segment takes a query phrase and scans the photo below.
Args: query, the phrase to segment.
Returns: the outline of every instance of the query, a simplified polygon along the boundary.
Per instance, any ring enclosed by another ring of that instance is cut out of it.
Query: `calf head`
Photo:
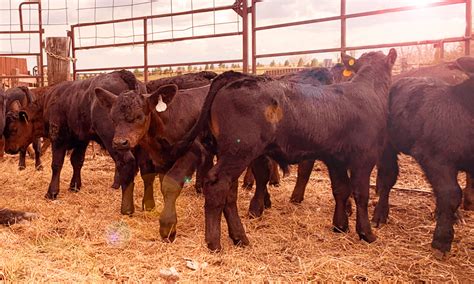
[[[16,154],[22,149],[28,146],[33,141],[34,135],[34,129],[33,125],[29,120],[29,116],[27,110],[21,109],[19,104],[13,102],[11,110],[10,108],[6,115],[6,119],[4,132],[5,142],[5,152],[12,154]]]
[[[166,106],[171,102],[177,92],[177,86],[173,84],[162,86],[150,94],[141,94],[135,90],[131,90],[123,92],[118,96],[102,88],[96,88],[95,93],[99,103],[105,108],[109,110],[109,114],[112,119],[115,129],[112,147],[117,150],[129,150],[137,146],[140,141],[145,135],[148,132],[152,118],[152,113],[155,111],[161,112],[166,110]]]
[[[369,67],[374,69],[379,75],[384,74],[387,72],[391,73],[392,69],[397,57],[397,53],[395,49],[391,48],[388,55],[384,55],[381,51],[375,52],[370,52],[362,54],[357,60],[355,58],[343,53],[341,54],[342,62],[345,67],[343,74],[346,77],[352,76],[354,72],[357,73],[363,68]]]

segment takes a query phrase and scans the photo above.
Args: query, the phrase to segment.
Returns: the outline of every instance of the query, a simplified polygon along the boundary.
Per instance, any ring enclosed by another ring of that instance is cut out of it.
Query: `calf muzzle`
[[[130,142],[128,139],[122,138],[114,138],[113,141],[113,148],[116,150],[129,150],[130,148]]]

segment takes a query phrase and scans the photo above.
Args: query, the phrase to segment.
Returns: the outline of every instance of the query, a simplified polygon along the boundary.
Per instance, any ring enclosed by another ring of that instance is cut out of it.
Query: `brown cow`
[[[398,171],[397,158],[398,153],[410,154],[420,165],[433,188],[436,199],[436,225],[431,245],[435,252],[435,257],[442,258],[450,251],[454,233],[453,225],[456,219],[456,211],[461,203],[462,192],[457,180],[458,171],[465,171],[474,175],[474,98],[474,76],[458,84],[451,85],[435,77],[406,77],[400,79],[393,84],[390,90],[388,128],[389,142],[384,150],[383,156],[379,163],[379,174],[377,178],[380,195],[383,202],[379,201],[374,216],[376,222],[384,221],[384,213],[388,216],[388,194],[396,180]],[[474,58],[461,58],[458,63],[468,74],[474,74]]]
[[[210,171],[204,186],[206,229],[206,240],[209,250],[220,250],[221,216],[223,212],[229,229],[229,235],[235,244],[247,245],[249,243],[237,211],[237,180],[248,164],[257,159],[261,173],[255,176],[269,178],[265,160],[268,155],[286,169],[288,164],[310,159],[321,159],[328,165],[336,204],[333,222],[335,231],[348,231],[348,217],[345,209],[347,200],[353,190],[357,206],[356,230],[360,238],[372,243],[376,238],[371,229],[367,211],[370,174],[384,148],[389,86],[391,82],[391,71],[397,57],[395,49],[391,49],[387,57],[382,52],[372,52],[364,54],[358,59],[342,54],[345,67],[357,73],[350,82],[317,87],[256,77],[229,72],[224,73],[214,80],[198,121],[186,138],[176,146],[175,151],[178,155],[186,150],[200,133],[209,132],[219,158],[217,163]]]
[[[327,72],[325,68],[317,68],[305,69],[287,74],[272,77],[276,79],[295,83],[308,84],[315,86],[326,85],[348,81],[352,76],[343,76],[344,64],[338,63]],[[294,203],[299,203],[303,202],[305,189],[310,177],[315,161],[313,160],[308,160],[298,164],[298,171],[296,184],[292,195],[290,201]],[[269,184],[275,186],[279,186],[279,182],[280,178],[278,170],[278,165],[272,159],[270,162],[270,180]],[[243,187],[247,189],[253,188],[254,178],[251,170],[248,168],[244,176]]]
[[[139,167],[145,184],[145,192],[142,204],[144,208],[154,207],[153,190],[154,170],[147,161],[146,154],[140,149],[134,149],[135,153],[128,151],[117,151],[111,145],[117,141],[112,141],[114,135],[112,119],[101,105],[97,103],[94,91],[98,86],[118,94],[125,90],[137,90],[142,93],[146,92],[144,86],[139,83],[131,72],[123,70],[101,75],[83,81],[63,82],[53,86],[42,96],[18,112],[9,112],[4,134],[6,139],[5,148],[6,152],[14,153],[31,142],[34,138],[45,137],[50,139],[52,144],[52,176],[46,197],[47,199],[56,199],[59,192],[59,179],[67,149],[72,149],[71,158],[71,163],[73,167],[73,174],[70,185],[70,190],[79,191],[82,184],[80,172],[82,167],[87,146],[90,140],[94,140],[106,148],[114,160],[119,173],[122,195],[121,214],[130,214],[134,213],[133,192],[134,186],[133,179]],[[21,128],[15,129],[19,122]]]
[[[471,73],[474,68],[472,59],[469,57],[462,57],[457,60],[450,62],[446,62],[431,66],[419,68],[402,73],[393,77],[394,82],[407,77],[427,77],[436,78],[450,85],[456,85],[461,83],[468,79]],[[384,169],[384,162],[377,166],[383,170],[378,171],[377,180],[377,185],[376,189],[380,197],[375,209],[373,218],[372,220],[377,227],[387,223],[389,212],[389,194],[390,190],[396,182],[399,171],[398,164],[394,164],[391,169]],[[474,210],[474,189],[468,172],[467,175],[466,182],[467,186],[464,190],[464,208],[467,210]]]
[[[11,113],[18,112],[23,108],[35,100],[35,91],[31,91],[26,87],[17,87],[9,89],[5,92],[6,100],[6,111]],[[33,145],[35,161],[35,168],[38,170],[42,170],[43,168],[41,160],[41,141],[39,137],[33,140]],[[29,145],[20,149],[19,150],[20,154],[19,163],[19,170],[24,170],[26,167],[26,153],[28,149]],[[13,126],[12,129],[17,129],[17,126]]]

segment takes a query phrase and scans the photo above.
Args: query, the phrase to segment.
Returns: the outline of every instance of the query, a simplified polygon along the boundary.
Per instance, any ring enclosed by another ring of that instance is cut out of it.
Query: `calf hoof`
[[[19,166],[18,170],[19,169],[21,171],[26,169],[26,166]]]
[[[160,223],[160,236],[161,236],[163,241],[171,243],[176,239],[176,227],[175,225],[171,225],[171,226],[161,224],[161,221]]]
[[[236,246],[243,247],[248,246],[250,243],[248,239],[244,234],[243,236],[236,238],[231,237],[232,240],[234,245]]]
[[[111,188],[115,189],[119,189],[120,188],[120,184],[118,182],[116,183],[114,182],[111,186]]]
[[[154,199],[149,199],[151,200],[143,200],[142,205],[142,210],[146,211],[150,211],[154,209],[155,207],[155,203]]]
[[[366,234],[362,233],[359,233],[359,238],[362,240],[366,241],[367,243],[371,243],[375,241],[377,239],[376,235],[370,232],[371,233]]]
[[[433,240],[431,244],[433,255],[436,259],[441,260],[445,260],[449,254],[449,253],[451,249],[451,243],[449,242],[444,242]]]
[[[444,252],[440,250],[433,248],[432,249],[432,254],[435,259],[439,261],[443,261],[447,260],[449,256],[449,252]]]
[[[56,200],[58,195],[57,191],[56,193],[52,193],[48,191],[45,195],[45,198],[51,200]]]
[[[77,186],[77,184],[73,184],[75,185],[70,185],[69,190],[72,192],[78,193],[80,190],[80,186]]]
[[[248,190],[252,190],[253,186],[253,184],[251,183],[243,183],[242,186],[242,188]]]
[[[296,204],[301,204],[304,199],[303,197],[297,196],[291,196],[290,201],[291,203]]]
[[[372,222],[374,226],[374,227],[378,228],[382,226],[383,224],[387,224],[388,218],[388,210],[383,210],[376,207],[373,218],[372,217]]]
[[[256,218],[258,218],[262,216],[264,210],[264,206],[259,204],[256,202],[251,202],[249,209],[249,216],[251,219]]]
[[[131,205],[126,206],[122,204],[121,209],[121,213],[122,215],[126,215],[130,216],[133,215],[134,211],[134,207],[133,205],[129,206]]]
[[[222,248],[220,242],[207,242],[207,246],[208,248],[211,252],[216,253],[222,251]]]
[[[349,227],[347,226],[339,226],[333,225],[333,232],[338,233],[347,233],[349,231]]]

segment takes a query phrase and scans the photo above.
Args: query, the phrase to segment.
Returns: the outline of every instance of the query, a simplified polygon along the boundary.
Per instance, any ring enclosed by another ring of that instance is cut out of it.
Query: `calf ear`
[[[20,111],[19,114],[20,121],[27,123],[29,122],[27,121],[29,121],[27,112],[23,111]]]
[[[152,93],[150,94],[145,94],[143,95],[151,109],[155,109],[160,112],[165,111],[167,107],[167,103],[168,104],[172,101],[178,90],[178,87],[174,84],[168,84],[170,85],[166,85],[162,86]]]
[[[356,59],[351,56],[348,55],[344,53],[341,53],[341,56],[342,62],[346,68],[346,69],[350,69],[353,70],[356,63]]]
[[[396,49],[392,48],[391,48],[387,56],[387,60],[388,62],[392,67],[395,63],[397,58],[397,53]]]
[[[455,60],[455,62],[460,69],[464,72],[465,72],[471,76],[474,75],[474,58],[472,57],[463,56]]]
[[[111,92],[99,87],[98,87],[96,88],[95,89],[95,94],[100,104],[101,105],[106,108],[109,109],[110,109],[115,102],[117,98],[117,96]]]

